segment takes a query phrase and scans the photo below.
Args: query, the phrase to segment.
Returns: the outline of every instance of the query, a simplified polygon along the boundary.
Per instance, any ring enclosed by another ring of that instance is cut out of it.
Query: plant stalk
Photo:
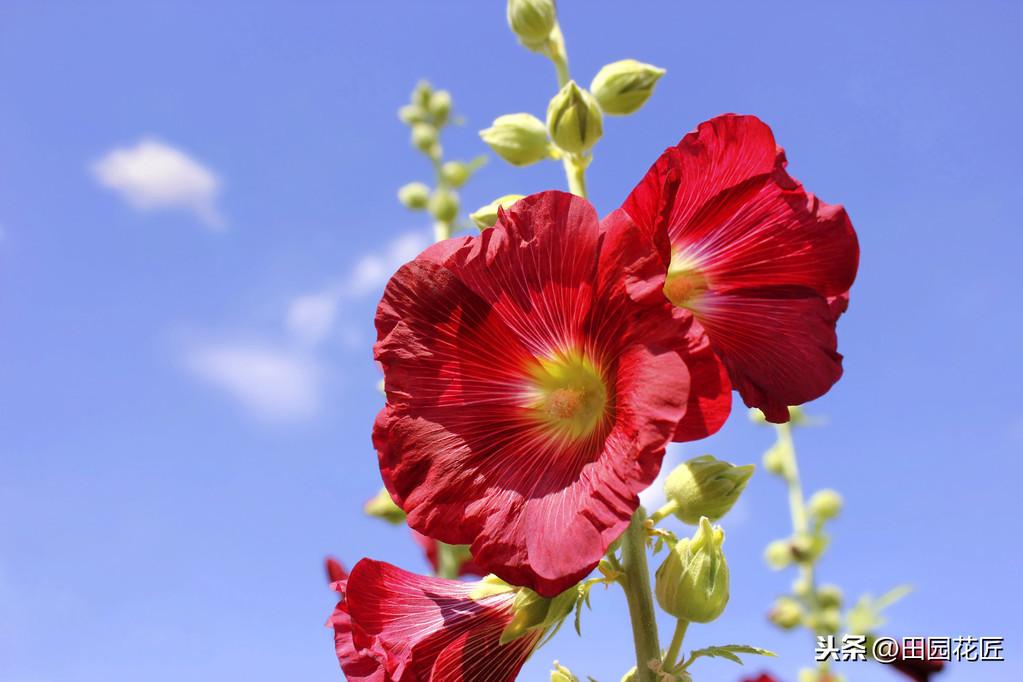
[[[623,576],[622,583],[626,596],[631,620],[636,657],[637,682],[656,682],[655,674],[648,664],[660,661],[660,648],[648,567],[646,553],[645,510],[640,506],[634,514],[621,542]]]

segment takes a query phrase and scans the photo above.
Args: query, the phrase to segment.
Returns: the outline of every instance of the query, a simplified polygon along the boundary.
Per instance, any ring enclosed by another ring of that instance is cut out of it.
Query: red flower
[[[336,650],[343,671],[350,682],[504,682],[513,680],[544,634],[543,629],[533,630],[503,645],[499,642],[501,634],[512,619],[515,591],[509,590],[479,589],[490,585],[424,577],[407,572],[385,563],[363,559],[353,569],[347,581],[337,584],[342,596],[328,624],[334,627]]]
[[[422,549],[435,574],[439,571],[439,558],[438,541],[422,534],[414,530],[410,530],[414,540]],[[487,571],[478,566],[470,556],[460,562],[458,576],[465,576],[473,575],[481,577],[486,575]]]
[[[776,678],[767,673],[763,673],[756,677],[745,678],[740,682],[777,682]]]
[[[908,659],[904,657],[904,652],[900,649],[895,659],[889,663],[894,669],[916,682],[929,682],[932,676],[944,669],[944,662],[940,659],[931,659],[929,655],[930,645],[925,642],[923,658],[912,658]]]
[[[675,305],[693,312],[727,369],[732,383],[749,406],[760,407],[771,422],[788,421],[787,407],[819,397],[842,375],[841,356],[836,351],[835,323],[846,306],[858,264],[858,241],[844,209],[821,202],[787,174],[785,156],[767,125],[752,116],[723,115],[702,124],[659,158],[622,206],[634,222],[651,231],[666,231],[671,244],[671,261],[665,292]]]
[[[373,436],[386,486],[414,529],[449,544],[471,544],[476,563],[511,583],[530,587],[545,596],[555,596],[585,576],[624,530],[643,490],[657,475],[665,446],[678,432],[695,438],[716,430],[727,414],[730,398],[707,340],[693,331],[691,316],[676,314],[663,298],[666,256],[619,210],[600,223],[590,203],[567,193],[545,192],[520,200],[482,235],[442,241],[400,269],[389,282],[378,310],[376,357],[384,369],[387,403],[377,419]]]
[[[341,563],[333,557],[328,556],[325,560],[325,568],[328,579],[328,583],[331,584],[347,579],[348,574]]]

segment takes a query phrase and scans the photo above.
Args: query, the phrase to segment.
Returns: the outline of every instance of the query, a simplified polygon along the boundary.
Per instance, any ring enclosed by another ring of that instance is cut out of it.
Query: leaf
[[[912,586],[908,585],[901,585],[894,588],[877,599],[874,606],[879,610],[885,609],[906,596],[913,590]]]
[[[691,651],[689,658],[684,667],[688,667],[697,657],[718,657],[725,658],[741,665],[744,663],[737,654],[741,654],[760,655],[774,657],[776,654],[768,650],[747,645],[728,644],[730,645],[717,645]]]

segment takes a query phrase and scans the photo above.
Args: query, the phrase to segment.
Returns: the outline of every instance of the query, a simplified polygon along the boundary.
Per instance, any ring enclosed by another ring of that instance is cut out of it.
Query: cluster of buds
[[[549,57],[557,69],[560,88],[548,103],[545,121],[529,113],[517,113],[498,116],[489,127],[479,132],[481,137],[500,158],[515,166],[527,166],[546,159],[563,160],[566,165],[584,169],[589,163],[591,150],[603,134],[603,115],[626,115],[636,112],[649,99],[659,78],[665,73],[663,69],[631,59],[616,61],[601,68],[586,90],[569,77],[563,36],[558,21],[554,0],[508,0],[507,15],[509,27],[524,47]]]
[[[410,127],[411,145],[429,158],[436,171],[435,187],[431,189],[425,182],[409,182],[398,190],[399,201],[410,210],[427,210],[436,222],[437,238],[449,237],[459,216],[460,206],[457,191],[485,161],[485,157],[479,157],[471,161],[443,161],[443,149],[440,139],[441,131],[456,120],[452,116],[452,99],[450,93],[444,90],[434,90],[428,82],[420,81],[412,92],[409,103],[399,109],[399,118]]]

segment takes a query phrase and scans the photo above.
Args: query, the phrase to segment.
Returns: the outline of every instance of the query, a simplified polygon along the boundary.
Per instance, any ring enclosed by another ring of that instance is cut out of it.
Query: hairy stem
[[[637,682],[655,682],[655,675],[649,664],[660,660],[660,648],[648,567],[646,553],[645,510],[640,506],[631,519],[630,524],[623,537],[621,546],[623,575],[622,584],[626,595],[632,626],[637,665]]]
[[[663,660],[665,671],[672,671],[678,668],[678,664],[677,660],[680,653],[681,647],[690,621],[683,619],[678,619],[676,625],[672,640],[666,653]]]

